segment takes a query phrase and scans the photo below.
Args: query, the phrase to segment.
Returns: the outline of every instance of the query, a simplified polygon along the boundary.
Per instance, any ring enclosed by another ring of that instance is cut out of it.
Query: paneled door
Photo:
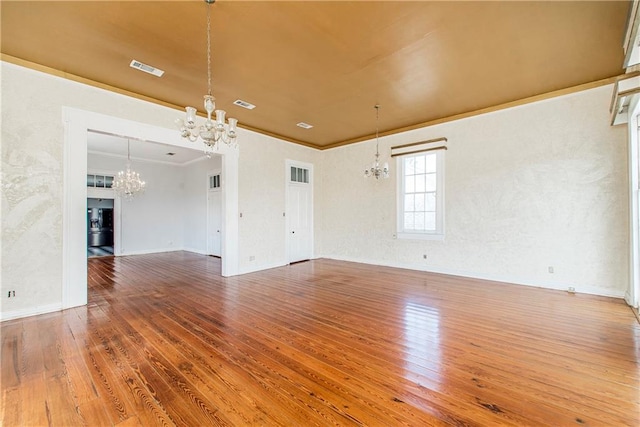
[[[289,263],[311,259],[313,256],[313,208],[312,165],[288,161],[287,164],[287,202],[286,211],[288,258]]]
[[[207,210],[207,254],[221,257],[221,230],[222,222],[221,214],[222,202],[221,179],[221,174],[219,172],[208,175]]]

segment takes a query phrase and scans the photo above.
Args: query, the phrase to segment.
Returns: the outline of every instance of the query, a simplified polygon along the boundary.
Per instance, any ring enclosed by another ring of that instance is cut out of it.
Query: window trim
[[[397,185],[396,192],[397,196],[396,213],[396,237],[399,239],[424,240],[444,240],[445,236],[445,196],[444,192],[445,186],[444,180],[445,174],[445,149],[431,151],[428,155],[436,155],[436,231],[430,231],[421,232],[411,231],[404,231],[403,225],[404,215],[404,200],[405,192],[404,165],[406,157],[418,157],[427,153],[414,153],[396,156],[398,161],[396,165],[397,173]]]

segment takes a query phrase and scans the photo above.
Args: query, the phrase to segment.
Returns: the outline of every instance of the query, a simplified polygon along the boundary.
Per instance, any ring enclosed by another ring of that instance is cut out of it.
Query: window
[[[95,174],[87,174],[87,187],[96,188],[112,188],[113,180],[114,180],[114,176]]]
[[[309,183],[309,171],[308,169],[291,166],[291,182],[305,183]]]
[[[398,179],[398,238],[427,239],[443,239],[444,233],[444,149],[401,156],[399,156]]]
[[[216,189],[220,188],[220,174],[215,174],[217,175],[210,175],[209,178],[209,189]]]

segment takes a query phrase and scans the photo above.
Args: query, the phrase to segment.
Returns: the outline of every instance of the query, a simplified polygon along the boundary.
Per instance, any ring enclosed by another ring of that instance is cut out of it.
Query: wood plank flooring
[[[2,426],[172,426],[420,426],[443,425],[468,426],[640,426],[640,327],[630,309],[620,300],[397,269],[328,260],[318,260],[227,279],[220,277],[220,259],[182,252],[164,254],[90,259],[89,264],[89,303],[86,307],[1,323]]]

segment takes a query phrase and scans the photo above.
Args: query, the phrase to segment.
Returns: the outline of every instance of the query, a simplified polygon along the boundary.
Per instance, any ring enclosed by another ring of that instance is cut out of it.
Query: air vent
[[[300,122],[295,125],[297,126],[306,129],[311,129],[313,126],[307,123],[303,122]]]
[[[164,71],[148,65],[135,60],[131,60],[130,67],[137,69],[144,72],[160,77],[164,74]]]
[[[241,107],[247,109],[251,110],[255,108],[256,106],[243,100],[237,99],[237,100],[233,102],[233,104]]]
[[[171,152],[167,152],[166,155],[169,156],[173,156],[177,153]]]

